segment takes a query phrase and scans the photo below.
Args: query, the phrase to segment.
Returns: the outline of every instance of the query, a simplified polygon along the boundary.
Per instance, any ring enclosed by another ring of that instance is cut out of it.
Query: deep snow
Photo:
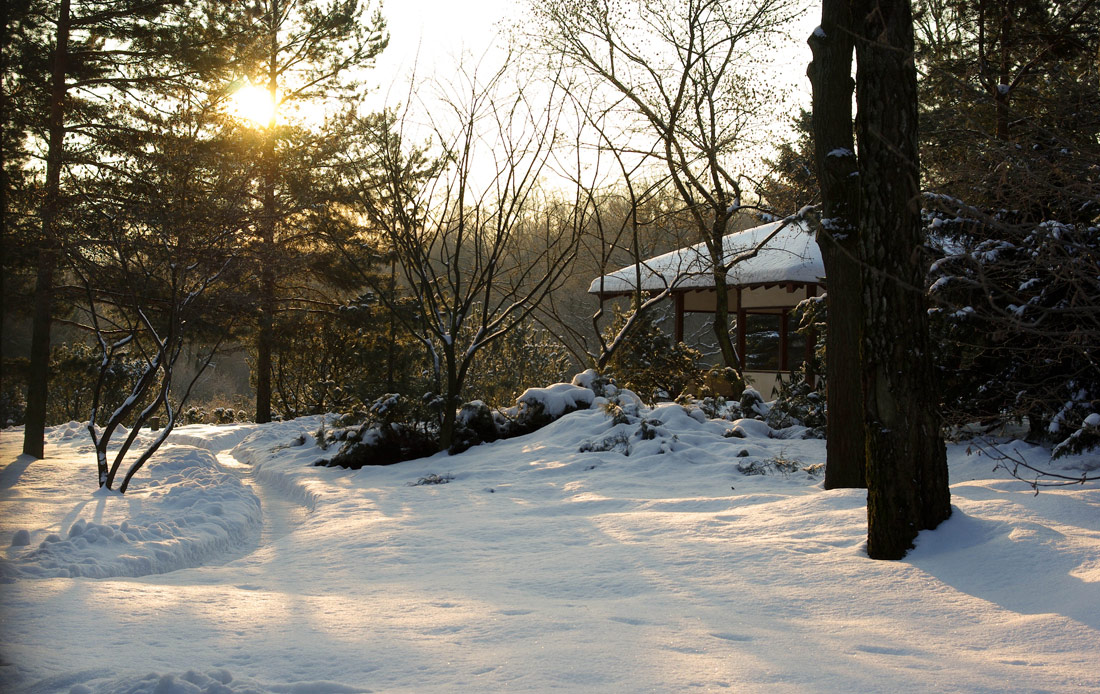
[[[94,491],[95,465],[87,437],[75,423],[50,430],[45,461],[19,456],[20,430],[0,432],[0,578],[0,690],[88,693],[576,691],[899,692],[1075,692],[1100,690],[1100,487],[1090,484],[1034,493],[961,445],[950,446],[954,514],[938,531],[924,533],[904,562],[874,562],[864,554],[865,504],[861,491],[823,491],[819,478],[800,469],[824,462],[824,443],[740,421],[741,438],[723,436],[736,425],[668,405],[646,412],[648,440],[639,421],[615,425],[599,408],[575,412],[533,435],[392,466],[351,471],[311,465],[326,454],[313,443],[319,417],[274,424],[182,427],[125,496]],[[790,474],[745,475],[737,470],[774,460],[796,461]],[[1036,463],[1050,453],[1012,444]],[[453,478],[448,484],[415,484],[432,474]],[[1068,464],[1091,464],[1083,455]]]

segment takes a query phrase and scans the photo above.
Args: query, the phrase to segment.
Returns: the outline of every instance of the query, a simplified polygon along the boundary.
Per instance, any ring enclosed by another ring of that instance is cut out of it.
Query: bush
[[[737,471],[746,476],[763,475],[778,473],[789,478],[793,474],[801,471],[811,478],[818,478],[824,470],[824,464],[816,464],[806,465],[796,459],[789,458],[781,453],[779,455],[760,460],[749,460],[737,464]]]
[[[637,320],[626,335],[623,341],[606,365],[606,373],[625,388],[634,392],[648,404],[675,398],[698,379],[701,353],[681,342],[676,342],[662,331],[648,315]],[[627,315],[616,307],[614,319],[609,330],[609,338],[619,332],[626,323]]]
[[[286,313],[279,316],[272,362],[273,406],[282,418],[364,409],[388,391],[419,392],[424,386],[424,380],[419,376],[425,369],[422,347],[398,330],[391,339],[387,313],[375,303],[364,298],[327,313],[306,312]]]
[[[937,362],[942,372],[945,421],[959,428],[978,421],[990,429],[1011,422],[1028,422],[1030,441],[1059,444],[1081,428],[1082,421],[1100,404],[1100,320],[1095,309],[1100,290],[1100,275],[1096,271],[1096,259],[1100,251],[1100,228],[1093,224],[1027,223],[1011,211],[983,212],[942,196],[934,199],[941,209],[924,213],[929,231],[942,256],[931,266],[929,294],[937,305],[932,312],[933,343],[938,346]]]
[[[1052,458],[1056,459],[1068,455],[1076,454],[1100,448],[1100,414],[1093,413],[1084,418],[1079,428],[1063,441],[1055,447],[1052,453]]]
[[[98,378],[102,356],[95,347],[83,343],[64,343],[51,349],[46,419],[47,426],[74,421],[86,421],[91,413],[93,392]],[[0,385],[0,422],[4,426],[22,424],[25,413],[25,399],[29,361],[23,358],[4,359],[2,385]],[[100,405],[101,410],[113,411],[123,403],[142,370],[144,361],[137,357],[121,355],[113,361],[105,377]]]
[[[795,425],[806,426],[810,431],[807,435],[816,438],[824,438],[826,427],[826,396],[820,389],[824,383],[815,383],[813,378],[808,373],[808,365],[804,365],[794,373],[790,381],[781,382],[778,396],[766,418],[767,423],[773,428],[780,429]]]
[[[386,465],[431,455],[438,451],[438,419],[433,410],[434,397],[428,396],[417,401],[398,394],[391,393],[378,398],[369,407],[365,421],[358,425],[344,427],[317,433],[323,449],[337,441],[341,444],[337,454],[323,464],[358,470],[365,466]]]
[[[439,428],[442,397],[429,393],[417,401],[392,392],[376,400],[362,417],[350,412],[340,416],[332,429],[321,428],[314,436],[323,450],[338,444],[338,452],[330,459],[320,461],[316,464],[358,469],[370,465],[386,465],[434,454],[440,450]],[[587,372],[574,379],[574,384],[559,383],[549,387],[527,389],[512,408],[494,410],[479,400],[463,404],[456,419],[456,429],[450,453],[457,454],[479,444],[529,433],[571,412],[592,406],[597,396],[593,390],[575,382],[592,383],[606,393],[615,390],[616,404],[636,416],[638,404],[632,393],[619,391],[606,381],[595,377],[595,372]]]
[[[202,424],[206,422],[207,418],[207,414],[205,410],[198,406],[191,406],[184,411],[182,417],[184,425]]]
[[[492,411],[486,404],[478,400],[463,405],[457,416],[452,446],[448,451],[452,454],[460,453],[475,445],[491,442],[500,438],[500,432]]]
[[[744,417],[764,417],[768,415],[770,410],[759,391],[750,387],[746,387],[743,392],[740,399],[740,408]]]

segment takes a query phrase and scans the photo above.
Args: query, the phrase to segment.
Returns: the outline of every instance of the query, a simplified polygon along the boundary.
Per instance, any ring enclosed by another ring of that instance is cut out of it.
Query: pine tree
[[[342,99],[354,98],[360,85],[354,79],[356,70],[368,66],[388,43],[384,20],[377,10],[364,22],[365,5],[356,0],[265,0],[256,4],[241,56],[247,79],[266,90],[273,106],[269,122],[263,125],[259,143],[254,256],[257,315],[254,370],[257,422],[270,421],[272,413],[272,363],[277,316],[291,301],[299,271],[309,271],[293,257],[319,245],[322,230],[346,223],[338,211],[339,192],[330,170],[341,147],[335,133],[322,133],[310,119]]]
[[[917,56],[923,73],[921,115],[925,176],[930,187],[981,208],[1013,210],[1021,223],[1054,219],[1064,223],[1090,222],[1100,213],[1100,170],[1100,109],[1097,105],[1100,5],[1092,0],[1072,0],[1056,3],[1045,0],[923,0],[917,3]]]
[[[951,424],[980,421],[993,428],[1006,420],[1028,421],[1030,440],[1058,442],[1071,435],[1100,400],[1100,369],[1097,365],[1100,324],[1095,309],[1100,283],[1096,270],[1096,250],[1100,245],[1100,106],[1096,100],[1100,87],[1100,5],[1092,0],[1052,3],[1033,0],[924,0],[917,5],[917,55],[923,71],[922,131],[926,186],[934,193],[927,198],[930,239],[943,251],[934,268],[932,297],[940,304],[934,318],[941,332],[943,368],[954,371],[944,394]]]
[[[49,348],[55,298],[55,278],[71,242],[80,235],[81,222],[72,203],[78,178],[103,165],[113,138],[128,128],[128,112],[141,106],[141,91],[155,84],[212,67],[218,53],[211,49],[213,16],[220,3],[118,0],[112,2],[84,0],[33,1],[6,3],[5,94],[12,94],[22,108],[4,108],[5,154],[18,147],[20,132],[31,138],[27,149],[44,151],[44,168],[18,152],[11,162],[5,155],[5,209],[11,192],[21,227],[31,253],[30,270],[34,276],[31,358],[28,387],[24,452],[37,457],[43,456]]]

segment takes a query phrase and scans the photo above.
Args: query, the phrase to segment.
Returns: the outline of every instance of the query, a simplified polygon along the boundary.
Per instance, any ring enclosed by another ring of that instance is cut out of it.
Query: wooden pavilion
[[[724,236],[724,260],[730,267],[727,279],[729,290],[728,310],[735,319],[736,347],[746,381],[767,397],[783,379],[810,357],[813,343],[795,335],[791,312],[802,300],[819,295],[824,289],[824,268],[816,241],[805,223],[793,222],[788,224],[772,223]],[[593,280],[588,292],[604,299],[632,295],[637,288],[650,295],[662,292],[671,287],[670,296],[674,304],[675,338],[683,342],[685,314],[715,313],[717,301],[710,258],[705,245],[701,243],[652,258]]]

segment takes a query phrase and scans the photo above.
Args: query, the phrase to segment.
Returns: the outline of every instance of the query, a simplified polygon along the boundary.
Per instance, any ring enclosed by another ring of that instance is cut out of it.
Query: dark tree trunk
[[[728,382],[735,398],[739,398],[745,387],[743,372],[745,367],[743,350],[734,346],[730,333],[728,270],[725,264],[728,260],[725,256],[725,237],[729,222],[728,212],[720,206],[716,210],[707,245],[711,258],[716,301],[713,328],[724,366],[736,373],[736,380]],[[740,310],[740,296],[738,295],[738,310]]]
[[[41,235],[37,258],[36,280],[33,303],[31,356],[29,365],[23,453],[38,458],[44,457],[44,434],[47,402],[54,274],[58,260],[60,241],[57,221],[60,204],[60,175],[63,156],[64,136],[64,115],[70,22],[70,0],[62,0],[59,10],[52,67],[50,112],[45,191],[40,213],[41,223]]]
[[[255,422],[260,423],[270,422],[272,414],[272,355],[274,347],[274,320],[276,308],[276,284],[274,266],[276,259],[275,231],[277,212],[277,204],[275,192],[276,178],[276,154],[275,150],[276,108],[273,108],[264,136],[263,165],[263,207],[261,223],[259,302],[260,311],[256,341],[256,409]],[[277,105],[279,52],[277,23],[279,15],[279,1],[271,2],[270,51],[268,59],[268,82],[267,87],[273,105]]]
[[[877,559],[899,559],[907,553],[920,530],[934,528],[951,514],[945,448],[940,432],[937,393],[931,359],[924,287],[925,267],[919,251],[921,244],[916,80],[910,0],[860,0],[852,4],[856,39],[860,202],[860,241],[865,265],[863,319],[864,392],[867,408],[868,555]]]
[[[274,230],[275,224],[275,205],[272,154],[265,150],[264,199],[260,250],[259,313],[256,343],[256,423],[271,422],[272,382],[272,357],[274,341],[275,283],[273,264],[275,260]],[[269,133],[268,138],[273,140],[273,135]]]
[[[441,413],[439,439],[439,448],[443,451],[450,451],[453,445],[457,419],[457,407],[466,371],[458,363],[458,357],[454,344],[443,344],[445,373],[443,377],[445,388],[443,394],[443,409]],[[457,334],[457,330],[452,326],[451,335]]]
[[[813,90],[812,119],[818,177],[823,203],[822,222],[817,233],[827,280],[828,330],[826,336],[827,430],[827,457],[825,489],[866,487],[865,468],[864,399],[862,389],[859,336],[861,324],[861,271],[859,261],[858,207],[859,187],[852,124],[852,50],[851,21],[848,0],[824,0],[821,26],[809,38],[813,59],[808,71]]]
[[[713,330],[721,352],[724,366],[733,369],[737,376],[737,380],[729,383],[735,398],[739,398],[745,387],[743,373],[744,367],[737,349],[733,345],[729,332],[730,323],[729,310],[729,289],[727,283],[728,274],[723,268],[719,268],[714,271],[716,303],[713,324]]]
[[[260,423],[270,422],[272,414],[272,358],[274,343],[275,281],[271,265],[274,259],[274,247],[270,230],[265,230],[261,244],[260,295],[260,309],[256,342],[256,409],[255,422]]]

